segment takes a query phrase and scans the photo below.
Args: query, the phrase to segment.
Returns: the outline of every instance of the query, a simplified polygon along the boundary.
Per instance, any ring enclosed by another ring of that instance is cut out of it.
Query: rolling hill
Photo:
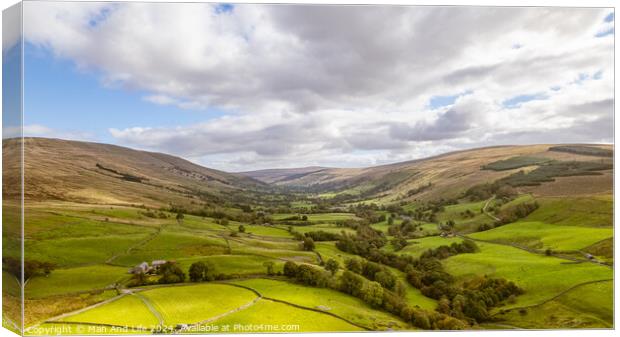
[[[43,138],[25,138],[24,143],[24,162],[25,176],[24,197],[29,200],[56,200],[95,203],[128,204],[142,204],[158,206],[204,199],[224,197],[232,191],[239,191],[250,188],[259,188],[265,184],[248,177],[206,168],[177,157],[161,153],[146,152],[113,145]],[[17,139],[3,141],[3,153],[7,156],[14,155],[20,149]],[[6,181],[18,180],[17,170],[4,170],[2,178]],[[9,196],[14,191],[4,190],[4,195]]]
[[[305,169],[301,173],[294,170],[275,170],[247,172],[241,174],[273,184],[299,190],[305,190],[327,196],[347,194],[360,199],[376,199],[381,202],[410,201],[416,199],[427,200],[458,196],[470,187],[484,183],[489,183],[508,176],[522,170],[526,171],[534,169],[544,162],[552,161],[573,162],[603,162],[611,165],[613,160],[611,156],[613,147],[610,145],[537,145],[488,147],[454,152],[417,160],[366,168],[352,169],[335,168]],[[595,175],[560,177],[540,186],[527,186],[519,187],[523,191],[546,196],[592,194],[611,191],[613,177],[612,170],[608,168]],[[541,159],[540,163],[531,161],[517,167],[498,170],[482,169],[485,165],[513,158],[528,158]],[[580,152],[578,148],[599,148],[605,152],[597,154]],[[577,151],[566,151],[573,146]]]

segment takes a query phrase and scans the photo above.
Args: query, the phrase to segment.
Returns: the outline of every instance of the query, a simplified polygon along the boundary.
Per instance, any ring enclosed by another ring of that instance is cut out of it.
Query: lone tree
[[[199,282],[205,280],[208,272],[208,268],[206,264],[202,262],[195,262],[190,266],[189,271],[189,277],[192,282]]]
[[[162,275],[159,281],[160,284],[181,283],[185,281],[186,276],[182,269],[175,263],[169,261],[159,267],[159,274]]]
[[[244,228],[246,227],[242,224],[238,226],[238,232],[241,233],[245,233],[246,228]]]
[[[182,222],[184,218],[184,214],[180,212],[178,212],[176,216],[176,220],[179,222]]]
[[[298,271],[298,267],[294,262],[288,261],[287,261],[284,266],[283,272],[285,276],[290,277],[294,277],[296,276]]]
[[[274,262],[270,261],[267,261],[263,263],[263,266],[266,267],[268,276],[269,275],[274,275]]]
[[[324,268],[332,274],[332,276],[336,274],[336,273],[340,268],[340,266],[338,262],[332,258],[330,258],[326,263]]]
[[[307,251],[311,251],[314,250],[315,246],[314,240],[310,237],[304,237],[303,242],[303,249]]]

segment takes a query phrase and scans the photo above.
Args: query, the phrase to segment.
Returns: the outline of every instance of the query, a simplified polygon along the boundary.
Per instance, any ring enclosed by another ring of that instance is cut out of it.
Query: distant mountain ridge
[[[536,165],[500,171],[482,169],[485,165],[517,156],[542,157],[550,160],[593,161],[613,161],[609,156],[594,158],[591,153],[584,154],[553,150],[554,144],[514,146],[499,146],[459,151],[416,160],[366,168],[331,168],[318,166],[286,169],[272,169],[235,173],[230,173],[201,166],[172,155],[136,150],[114,145],[44,138],[25,138],[25,199],[56,200],[112,204],[141,204],[159,207],[174,204],[200,204],[210,200],[238,202],[254,193],[280,193],[286,190],[328,196],[349,195],[358,200],[374,200],[378,202],[391,202],[435,199],[456,197],[472,186],[492,182],[523,170],[532,170]],[[3,158],[5,163],[3,195],[10,198],[17,190],[9,188],[19,182],[19,165],[10,161],[20,149],[18,139],[3,140]],[[613,173],[611,169],[597,176],[573,177],[569,183],[560,178],[556,184],[564,184],[575,193],[597,192],[613,185]],[[526,193],[550,193],[543,187],[521,188]],[[587,145],[608,152],[613,150],[613,145]]]

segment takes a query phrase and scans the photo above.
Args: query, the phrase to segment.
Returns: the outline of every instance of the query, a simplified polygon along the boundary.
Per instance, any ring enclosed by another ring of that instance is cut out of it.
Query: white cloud
[[[614,116],[607,103],[613,99],[613,36],[595,37],[614,25],[604,21],[609,9],[563,8],[440,7],[235,5],[233,12],[217,13],[211,4],[124,3],[120,4],[30,2],[25,4],[25,37],[29,42],[53,50],[56,56],[73,60],[80,67],[93,67],[102,71],[104,85],[126,87],[150,93],[142,98],[156,104],[171,104],[181,108],[203,109],[210,107],[231,112],[223,117],[187,127],[150,128],[145,125],[109,131],[120,143],[183,155],[225,169],[245,169],[251,162],[253,167],[326,164],[354,166],[412,158],[458,147],[526,140],[516,136],[528,134],[532,141],[553,142],[563,140],[596,141],[613,137],[612,126],[600,123]],[[432,109],[427,106],[431,96],[465,93],[452,106]],[[543,94],[547,99],[525,102],[509,110],[501,105],[505,100],[524,94]]]
[[[23,128],[17,127],[7,127],[3,129],[3,138],[10,138],[19,137],[23,134],[24,137],[41,137],[52,138],[69,139],[85,141],[94,141],[96,138],[92,133],[73,130],[61,130],[50,128],[46,126],[37,124],[28,124],[23,126]]]

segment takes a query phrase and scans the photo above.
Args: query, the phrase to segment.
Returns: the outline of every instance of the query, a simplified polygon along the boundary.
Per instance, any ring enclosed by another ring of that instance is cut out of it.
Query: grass
[[[30,299],[26,298],[24,307],[25,311],[25,324],[27,327],[59,315],[76,311],[115,297],[119,294],[114,290],[110,290],[102,292],[81,294],[77,295],[66,295],[49,297],[34,299]]]
[[[359,331],[364,330],[339,319],[325,314],[312,311],[296,308],[286,304],[263,300],[259,300],[256,304],[246,309],[227,316],[213,323],[220,326],[227,325],[231,327],[232,333],[251,332],[255,333],[268,332],[316,332],[320,331],[327,332]],[[279,329],[274,331],[274,326]]]
[[[278,227],[265,226],[259,225],[254,225],[244,224],[246,234],[252,236],[262,236],[282,238],[291,238],[291,234],[288,231]],[[237,227],[233,227],[234,230],[237,230]]]
[[[29,298],[36,298],[69,293],[74,293],[104,288],[130,276],[127,273],[127,268],[104,265],[95,265],[93,266],[59,269],[54,270],[49,276],[40,276],[32,278],[26,283],[25,296]]]
[[[576,288],[570,291],[556,299],[539,306],[528,309],[522,312],[515,310],[502,314],[496,315],[505,323],[524,328],[538,328],[542,327],[551,328],[613,328],[613,281],[599,283],[584,285]]]
[[[73,237],[68,238],[38,241],[28,240],[25,241],[25,252],[26,259],[55,262],[59,267],[77,266],[84,265],[101,264],[114,255],[124,253],[132,246],[145,239],[148,236],[144,234],[133,234],[131,235],[112,235],[101,237],[81,237],[77,238]]]
[[[213,268],[216,274],[223,273],[223,274],[242,275],[250,275],[265,274],[267,269],[263,265],[264,262],[270,261],[275,263],[274,270],[275,272],[283,270],[282,269],[284,262],[273,258],[249,255],[214,255],[216,256],[199,257],[180,259],[177,262],[183,270],[188,271],[191,264],[198,261],[207,262]]]
[[[444,245],[449,245],[455,242],[459,243],[463,240],[457,237],[447,238],[443,238],[439,236],[424,237],[426,238],[408,240],[408,245],[401,250],[396,253],[410,255],[415,257],[419,257],[423,252],[429,249],[438,247]]]
[[[325,223],[321,223],[323,224],[319,224],[307,226],[294,226],[294,230],[298,232],[303,234],[308,232],[317,231],[321,231],[339,234],[344,231],[346,233],[351,234],[355,234],[355,230],[347,227],[339,227],[333,224]]]
[[[558,258],[529,253],[523,250],[503,245],[486,243],[477,243],[480,249],[478,253],[456,255],[443,261],[444,266],[448,272],[462,279],[466,279],[476,275],[486,275],[505,278],[512,281],[525,290],[524,294],[517,297],[516,303],[509,306],[521,306],[537,304],[554,296],[579,283],[596,280],[609,279],[613,277],[613,269],[591,263],[573,263]]]
[[[537,249],[550,249],[558,251],[577,250],[585,248],[599,241],[613,236],[613,228],[598,228],[571,226],[552,225],[539,222],[516,222],[486,231],[476,233],[469,235],[473,238],[505,243],[513,243],[526,246]]]
[[[349,253],[343,252],[338,249],[333,242],[315,242],[315,251],[319,253],[324,261],[326,261],[331,258],[337,261],[341,265],[339,266],[344,266],[346,260],[353,258],[359,258],[357,256]]]
[[[326,288],[317,288],[300,285],[287,282],[268,279],[250,279],[252,280],[235,281],[234,283],[249,287],[256,290],[264,296],[281,300],[301,306],[323,310],[332,313],[356,323],[377,330],[383,330],[390,327],[406,328],[407,325],[397,317],[371,308],[363,301],[354,297]]]
[[[180,231],[174,231],[166,229],[151,241],[142,246],[138,247],[129,254],[120,257],[113,262],[127,266],[132,266],[145,261],[149,262],[153,260],[166,259],[177,259],[194,256],[217,255],[227,252],[227,245],[224,239],[189,233],[184,233]]]
[[[151,312],[141,299],[134,295],[126,295],[111,302],[77,314],[63,318],[61,321],[75,323],[86,323],[107,324],[134,327],[140,326],[150,328],[154,328],[158,326],[159,322],[155,315]]]
[[[111,222],[99,221],[76,216],[62,215],[57,213],[36,211],[26,212],[25,223],[25,238],[35,240],[43,240],[73,237],[82,237],[87,236],[92,237],[96,237],[112,235],[142,234],[153,229],[145,229],[144,226],[136,226]]]
[[[460,231],[476,229],[481,224],[488,223],[492,223],[493,219],[482,213],[481,210],[487,202],[485,201],[480,201],[476,202],[467,202],[445,206],[444,211],[437,214],[437,221],[444,223],[450,220],[455,221],[455,228]],[[465,211],[470,211],[473,216],[469,217],[465,216]]]
[[[429,310],[434,310],[437,306],[437,301],[433,299],[427,297],[422,294],[420,290],[414,287],[407,281],[405,273],[395,268],[387,267],[389,269],[396,275],[398,276],[405,286],[406,292],[406,299],[408,304],[415,307],[418,307]]]
[[[256,296],[253,292],[240,288],[219,284],[199,284],[195,285],[159,288],[142,292],[141,294],[148,299],[162,316],[166,325],[186,324],[197,323],[222,314],[246,304],[254,300]]]
[[[245,255],[256,255],[278,259],[302,262],[307,262],[312,263],[317,261],[317,257],[315,253],[306,251],[294,250],[286,250],[268,249],[251,246],[232,241],[231,242],[231,246],[232,254]]]
[[[538,221],[552,224],[568,226],[601,227],[609,227],[613,226],[613,200],[612,196],[598,196],[594,197],[584,197],[542,198],[538,199],[540,207],[523,220],[530,221]]]
[[[305,214],[310,222],[317,223],[332,223],[338,221],[350,219],[357,219],[356,215],[349,213],[319,213],[315,214]],[[277,214],[273,214],[272,217],[275,221],[283,220],[295,216],[299,215],[301,214],[285,213],[279,213]]]
[[[215,219],[209,218],[203,218],[195,216],[189,215],[185,215],[183,220],[181,223],[182,226],[191,229],[199,230],[216,231],[230,231],[227,227],[216,223]]]

